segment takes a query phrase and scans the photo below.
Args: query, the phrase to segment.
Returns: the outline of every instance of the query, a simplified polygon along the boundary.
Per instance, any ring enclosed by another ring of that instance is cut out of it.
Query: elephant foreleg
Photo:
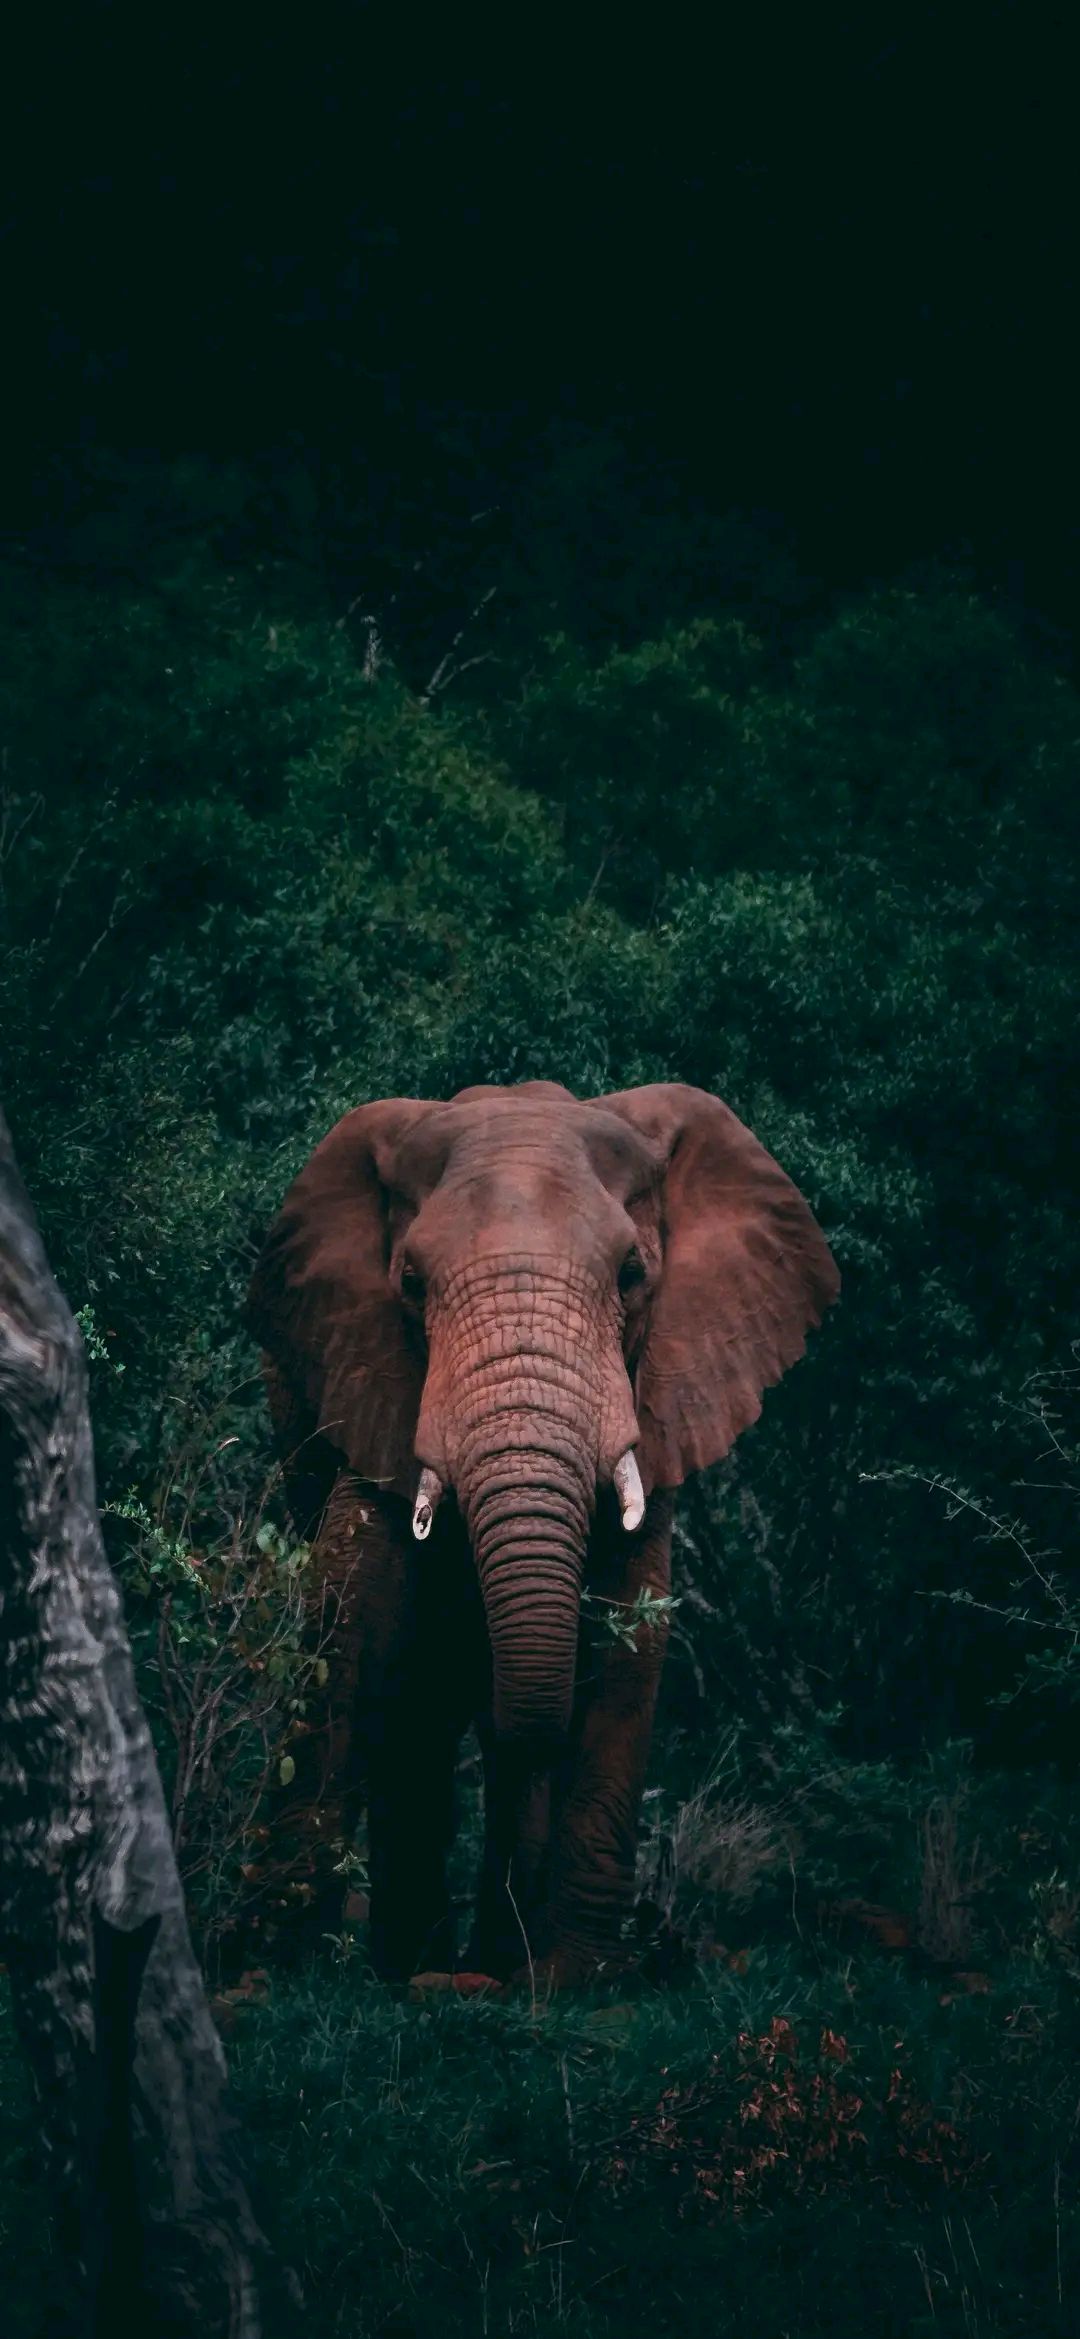
[[[552,1783],[546,1775],[533,1773],[513,1750],[497,1745],[489,1716],[478,1723],[485,1778],[485,1842],[473,1930],[467,1961],[471,1969],[502,1978],[542,1956],[547,1946],[544,1913],[549,1843]]]
[[[385,1981],[405,1980],[418,1971],[451,1971],[456,1961],[456,1931],[447,1884],[446,1862],[453,1831],[455,1765],[461,1731],[456,1718],[432,1719],[430,1706],[410,1700],[396,1710],[378,1744],[371,1747],[368,1760],[368,1847],[370,1894],[370,1950],[376,1973]]]
[[[367,1799],[371,1956],[383,1980],[405,1980],[418,1971],[452,1971],[456,1960],[456,1928],[447,1883],[447,1857],[453,1836],[456,1763],[460,1741],[475,1702],[474,1678],[482,1653],[467,1545],[453,1517],[442,1517],[430,1542],[408,1544],[408,1564],[415,1589],[408,1611],[415,1624],[402,1650],[382,1665],[380,1687],[362,1702],[358,1743]]]
[[[632,1648],[593,1622],[570,1755],[553,1838],[547,1925],[549,1944],[546,1964],[553,1981],[577,1979],[623,1961],[623,1926],[633,1907],[638,1826],[658,1691],[669,1630],[666,1613],[636,1626]],[[589,1588],[596,1598],[629,1615],[642,1592],[664,1599],[670,1592],[673,1497],[663,1492],[651,1496],[641,1530],[617,1543],[618,1526],[604,1536],[589,1571]]]

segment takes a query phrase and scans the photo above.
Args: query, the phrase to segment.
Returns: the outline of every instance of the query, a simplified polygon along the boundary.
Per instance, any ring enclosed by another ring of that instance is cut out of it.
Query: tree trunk
[[[222,2051],[192,1950],[156,1759],[136,1688],[118,1589],[105,1556],[97,1510],[83,1345],[69,1308],[53,1279],[0,1112],[0,1951],[8,1965],[16,2019],[35,2077],[47,2184],[56,2221],[60,2290],[49,2331],[87,2338],[125,2328],[258,2339],[265,2305],[281,2280],[251,2208],[240,2166]]]

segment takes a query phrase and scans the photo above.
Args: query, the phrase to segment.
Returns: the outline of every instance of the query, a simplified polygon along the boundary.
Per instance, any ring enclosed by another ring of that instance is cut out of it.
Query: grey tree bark
[[[36,2083],[44,2164],[57,2238],[58,2292],[48,2329],[85,2338],[123,2329],[259,2339],[265,2310],[284,2285],[295,2312],[296,2285],[277,2268],[249,2201],[227,2089],[225,2061],[192,1949],[155,1753],[136,1687],[119,1592],[104,1552],[98,1513],[82,1338],[51,1272],[0,1112],[0,1954],[8,1965],[16,2019]]]

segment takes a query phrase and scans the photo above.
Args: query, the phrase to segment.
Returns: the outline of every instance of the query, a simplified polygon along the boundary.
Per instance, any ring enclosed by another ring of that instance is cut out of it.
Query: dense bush
[[[751,1728],[811,1715],[862,1758],[989,1727],[990,1703],[1020,1660],[1015,1639],[987,1614],[1004,1590],[995,1552],[958,1553],[930,1499],[904,1501],[861,1478],[893,1464],[952,1471],[1002,1501],[1017,1455],[992,1424],[1029,1374],[1067,1357],[1078,1285],[1071,1149],[1078,1093],[1074,958],[1067,949],[1069,784],[1080,713],[1072,691],[1026,656],[1000,617],[955,582],[879,593],[830,616],[782,673],[738,621],[709,618],[605,655],[554,636],[472,710],[422,705],[388,666],[365,682],[346,634],[271,562],[226,570],[212,547],[186,543],[169,567],[101,594],[80,575],[9,564],[4,581],[4,1094],[58,1270],[127,1371],[97,1376],[98,1435],[106,1491],[154,1502],[190,1410],[231,1405],[233,1489],[266,1458],[251,1355],[235,1326],[257,1231],[312,1140],[356,1098],[547,1074],[585,1093],[666,1076],[720,1090],[790,1168],[827,1228],[845,1277],[845,1303],[731,1461],[688,1505],[687,1529],[732,1630],[694,1629],[704,1700],[674,1679],[673,1715],[708,1748],[713,1696]],[[966,1587],[984,1606],[946,1613],[924,1594]]]

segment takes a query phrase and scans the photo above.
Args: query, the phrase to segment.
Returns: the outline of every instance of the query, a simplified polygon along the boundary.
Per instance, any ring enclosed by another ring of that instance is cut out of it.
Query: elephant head
[[[441,1493],[451,1488],[470,1535],[490,1635],[496,1732],[519,1745],[557,1745],[571,1716],[585,1547],[596,1503],[620,1504],[625,1529],[638,1529],[648,1495],[719,1459],[760,1412],[762,1395],[803,1353],[806,1335],[839,1291],[838,1271],[810,1210],[781,1168],[720,1100],[685,1085],[658,1085],[582,1102],[554,1083],[466,1089],[449,1101],[385,1100],[349,1112],[319,1146],[290,1189],[253,1278],[248,1319],[297,1421],[357,1473],[413,1505],[413,1533],[426,1536]]]

